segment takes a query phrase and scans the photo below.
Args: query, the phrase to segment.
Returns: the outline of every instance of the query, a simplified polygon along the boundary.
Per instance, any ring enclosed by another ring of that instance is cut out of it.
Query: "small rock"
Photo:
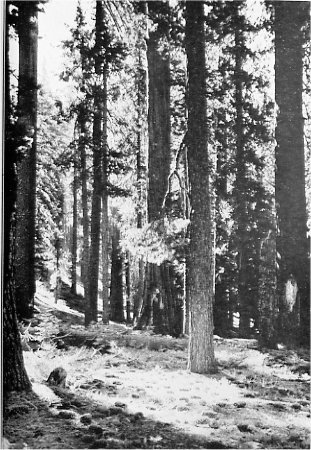
[[[115,402],[115,407],[118,407],[124,409],[128,406],[124,403],[120,402]]]
[[[132,398],[136,398],[136,399],[140,398],[140,395],[138,394],[133,393],[132,396]]]
[[[47,380],[47,383],[51,385],[56,385],[61,387],[65,387],[67,374],[66,370],[61,367],[57,367],[51,372]]]
[[[244,394],[244,397],[249,398],[254,398],[257,396],[255,394],[251,392],[248,392]]]
[[[92,415],[88,413],[80,417],[80,422],[86,425],[87,424],[91,424],[92,420]]]
[[[234,407],[235,406],[238,408],[244,408],[246,406],[246,402],[238,402],[234,403]]]
[[[69,410],[63,410],[59,412],[58,417],[60,418],[67,419],[71,419],[76,417],[74,416],[76,416],[74,412]]]
[[[215,421],[211,423],[210,426],[210,427],[214,429],[218,429],[219,427],[219,425],[217,421]]]
[[[296,410],[300,410],[302,408],[301,404],[297,403],[295,403],[291,405],[292,408]]]
[[[102,435],[103,433],[103,429],[99,425],[91,424],[88,429],[91,433],[93,433],[97,435]]]
[[[239,430],[239,431],[243,432],[247,432],[252,433],[254,432],[253,428],[248,424],[238,424],[237,427]]]

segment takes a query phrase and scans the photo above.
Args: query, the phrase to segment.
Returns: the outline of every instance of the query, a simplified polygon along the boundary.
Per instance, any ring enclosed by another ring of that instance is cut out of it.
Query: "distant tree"
[[[205,31],[204,2],[188,2],[186,4],[186,49],[188,61],[188,91],[187,95],[188,103],[188,153],[191,211],[190,234],[189,263],[187,281],[190,299],[190,323],[189,368],[192,372],[203,373],[214,373],[217,369],[214,355],[213,338],[213,303],[214,299],[213,252],[210,187],[210,164],[207,146],[208,139],[205,66]]]
[[[16,270],[16,301],[18,318],[26,318],[31,316],[31,307],[34,301],[35,287],[35,224],[36,202],[36,167],[37,137],[37,58],[38,36],[38,1],[18,1],[14,3],[18,9],[18,18],[17,29],[19,40],[19,72],[18,81],[17,132],[25,137],[25,145],[18,163],[17,223],[16,234],[17,241],[15,266]]]
[[[302,1],[298,2],[285,2],[277,1],[273,2],[275,10],[275,98],[278,109],[276,133],[276,179],[275,190],[277,214],[277,248],[279,269],[277,273],[278,294],[280,315],[279,320],[279,331],[282,339],[290,343],[294,341],[309,345],[310,341],[310,276],[307,234],[307,227],[304,154],[304,121],[302,111],[303,68],[303,45],[304,39],[303,28],[310,20],[310,3]]]
[[[110,300],[110,320],[118,322],[124,322],[124,305],[123,290],[124,292],[123,272],[124,268],[123,255],[120,244],[120,215],[117,209],[112,210],[111,225],[111,277]]]

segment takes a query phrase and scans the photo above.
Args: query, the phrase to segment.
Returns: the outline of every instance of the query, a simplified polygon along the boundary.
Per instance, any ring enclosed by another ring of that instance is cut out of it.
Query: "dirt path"
[[[4,435],[15,448],[42,448],[309,448],[310,414],[309,410],[310,382],[308,353],[281,350],[268,353],[259,353],[254,340],[223,339],[215,338],[215,349],[221,371],[213,377],[189,373],[186,369],[187,340],[153,335],[149,332],[136,332],[124,325],[112,324],[108,326],[97,325],[86,331],[83,326],[83,314],[78,306],[79,299],[68,296],[66,301],[61,300],[55,306],[53,295],[42,286],[38,286],[37,302],[40,312],[29,327],[24,329],[25,362],[35,393],[19,395],[15,393],[8,401],[4,425]],[[51,371],[60,366],[67,371],[67,389],[48,386],[46,381]]]

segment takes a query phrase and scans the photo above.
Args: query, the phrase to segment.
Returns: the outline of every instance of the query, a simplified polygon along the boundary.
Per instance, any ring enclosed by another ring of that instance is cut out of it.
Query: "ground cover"
[[[224,339],[215,336],[215,350],[220,372],[212,376],[193,374],[187,371],[187,338],[175,339],[168,336],[156,336],[150,331],[135,331],[125,325],[112,323],[107,326],[97,324],[85,330],[83,324],[82,299],[69,294],[68,289],[63,289],[63,297],[55,304],[53,293],[39,283],[35,303],[40,310],[30,324],[22,328],[25,364],[33,385],[33,393],[13,393],[7,398],[4,419],[4,435],[7,440],[2,447],[21,448],[234,448],[309,448],[310,409],[310,385],[309,352],[290,350],[258,351],[256,340]],[[66,388],[47,384],[48,376],[55,367],[62,367],[67,371]]]

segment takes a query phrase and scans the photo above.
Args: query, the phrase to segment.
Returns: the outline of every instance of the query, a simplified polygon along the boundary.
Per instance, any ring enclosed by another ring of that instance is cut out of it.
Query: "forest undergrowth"
[[[99,323],[85,329],[83,325],[82,297],[71,295],[65,285],[56,304],[54,295],[42,284],[38,284],[36,298],[37,313],[30,323],[21,328],[26,368],[34,390],[29,393],[11,393],[5,403],[3,448],[27,449],[64,448],[286,448],[310,448],[310,357],[308,351],[283,349],[277,350],[258,350],[256,339],[225,339],[215,336],[215,352],[219,366],[219,373],[212,376],[195,374],[187,371],[187,338],[174,338],[155,335],[150,331],[134,331],[130,326],[113,323],[105,326]],[[59,366],[67,371],[66,387],[52,386],[47,383],[50,372]]]

